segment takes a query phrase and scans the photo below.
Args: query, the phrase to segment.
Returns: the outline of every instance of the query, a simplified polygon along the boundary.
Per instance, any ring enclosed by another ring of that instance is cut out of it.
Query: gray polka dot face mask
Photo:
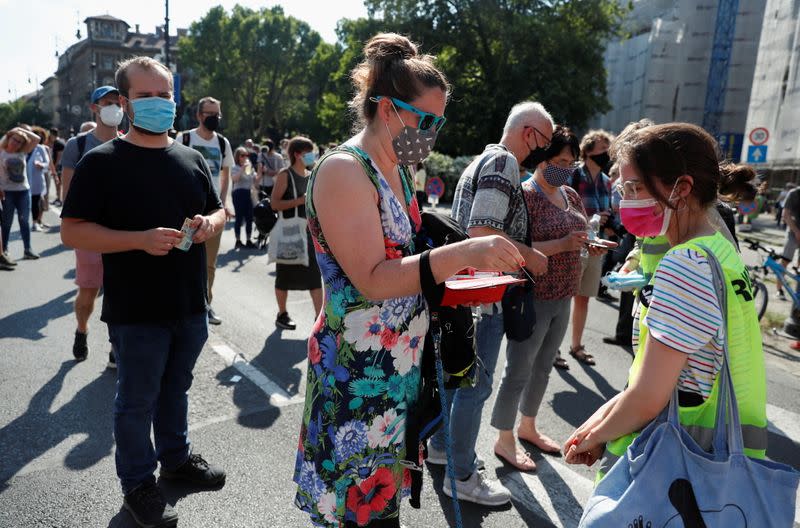
[[[438,133],[433,127],[429,130],[423,131],[418,128],[407,126],[400,117],[396,109],[393,104],[393,108],[397,117],[404,126],[401,132],[393,139],[392,144],[399,163],[403,165],[415,165],[428,157],[435,144]],[[386,123],[387,132],[392,136]]]

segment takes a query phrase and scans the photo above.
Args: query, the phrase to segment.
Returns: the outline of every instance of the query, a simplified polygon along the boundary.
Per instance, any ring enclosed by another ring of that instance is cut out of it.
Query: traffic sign
[[[769,133],[767,128],[761,127],[757,127],[752,130],[749,134],[749,139],[751,144],[757,146],[763,145],[768,142],[769,137]]]
[[[432,195],[437,197],[441,197],[444,193],[445,186],[443,181],[439,176],[434,176],[429,178],[426,185],[426,194],[430,196]]]
[[[748,145],[747,163],[765,163],[767,160],[767,151],[768,147],[765,145],[753,145],[749,146]]]

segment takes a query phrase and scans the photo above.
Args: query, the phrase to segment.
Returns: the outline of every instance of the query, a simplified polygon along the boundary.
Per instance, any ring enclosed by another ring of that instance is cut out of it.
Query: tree
[[[202,18],[191,25],[188,36],[179,41],[180,57],[187,75],[185,90],[187,98],[196,101],[202,96],[212,95],[222,101],[227,133],[234,137],[262,137],[269,129],[286,130],[289,124],[304,131],[317,120],[311,118],[314,108],[322,99],[322,92],[326,87],[324,80],[330,72],[325,71],[326,66],[332,68],[339,62],[333,59],[339,49],[321,42],[321,37],[304,22],[285,15],[281,7],[264,8],[258,11],[236,5],[229,15],[221,6],[213,8]]]
[[[365,0],[370,16],[383,21],[376,25],[406,34],[421,44],[424,52],[437,54],[438,61],[453,87],[451,100],[447,109],[448,122],[436,148],[448,154],[478,153],[487,142],[499,140],[507,113],[514,104],[526,100],[537,100],[543,103],[559,122],[582,128],[593,115],[608,110],[603,53],[606,40],[617,33],[625,9],[615,0]],[[340,37],[346,44],[364,46],[357,29],[376,26],[367,20],[340,26]]]
[[[28,99],[21,98],[5,103],[0,103],[0,132],[6,131],[21,123],[42,125],[49,126],[50,122],[49,118],[37,107],[34,101]]]

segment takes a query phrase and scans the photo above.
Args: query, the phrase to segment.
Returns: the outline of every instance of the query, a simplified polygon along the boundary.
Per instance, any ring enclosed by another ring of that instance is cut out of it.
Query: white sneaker
[[[425,461],[429,464],[447,466],[447,456],[446,451],[441,451],[433,447],[432,443],[429,441],[427,445],[428,451],[428,457]],[[485,461],[479,456],[477,456],[477,470],[482,471],[485,469]]]
[[[485,476],[485,472],[476,471],[465,481],[456,480],[456,490],[458,499],[486,506],[500,506],[510,502],[511,498],[510,492],[499,480],[489,479]],[[453,494],[449,477],[445,476],[443,488],[444,494],[452,498]]]
[[[36,232],[42,232],[43,230],[43,228],[37,223],[33,223],[32,228],[31,226],[31,231]]]

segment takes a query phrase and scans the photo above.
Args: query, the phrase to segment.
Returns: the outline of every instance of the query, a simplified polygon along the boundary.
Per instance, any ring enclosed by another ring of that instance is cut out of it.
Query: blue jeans
[[[185,462],[190,454],[190,443],[188,439],[188,392],[193,380],[192,370],[208,336],[207,316],[206,312],[169,323],[147,324],[108,324],[110,339],[116,355],[118,381],[114,412],[114,434],[116,442],[116,469],[125,495],[142,483],[155,481],[156,460],[161,463],[162,468],[173,470]],[[151,426],[154,434],[155,452],[150,438]]]
[[[5,197],[2,201],[2,225],[3,253],[7,252],[10,234],[15,212],[16,212],[20,228],[21,237],[26,251],[31,251],[30,236],[30,228],[29,219],[31,212],[31,195],[29,190],[22,191],[5,191]]]
[[[235,211],[235,217],[234,232],[236,240],[240,240],[241,227],[244,223],[247,240],[251,238],[253,219],[253,207],[251,195],[249,189],[237,189],[232,192],[232,199]]]
[[[483,407],[491,394],[493,377],[499,355],[500,346],[504,335],[503,314],[497,312],[497,307],[492,307],[483,314],[476,327],[476,344],[477,354],[485,368],[479,368],[479,375],[476,385],[471,388],[461,388],[447,393],[450,404],[450,437],[452,446],[455,477],[462,480],[468,478],[476,469],[476,457],[475,448],[480,427]],[[432,446],[439,451],[444,451],[446,447],[444,429],[439,429],[431,439]]]

